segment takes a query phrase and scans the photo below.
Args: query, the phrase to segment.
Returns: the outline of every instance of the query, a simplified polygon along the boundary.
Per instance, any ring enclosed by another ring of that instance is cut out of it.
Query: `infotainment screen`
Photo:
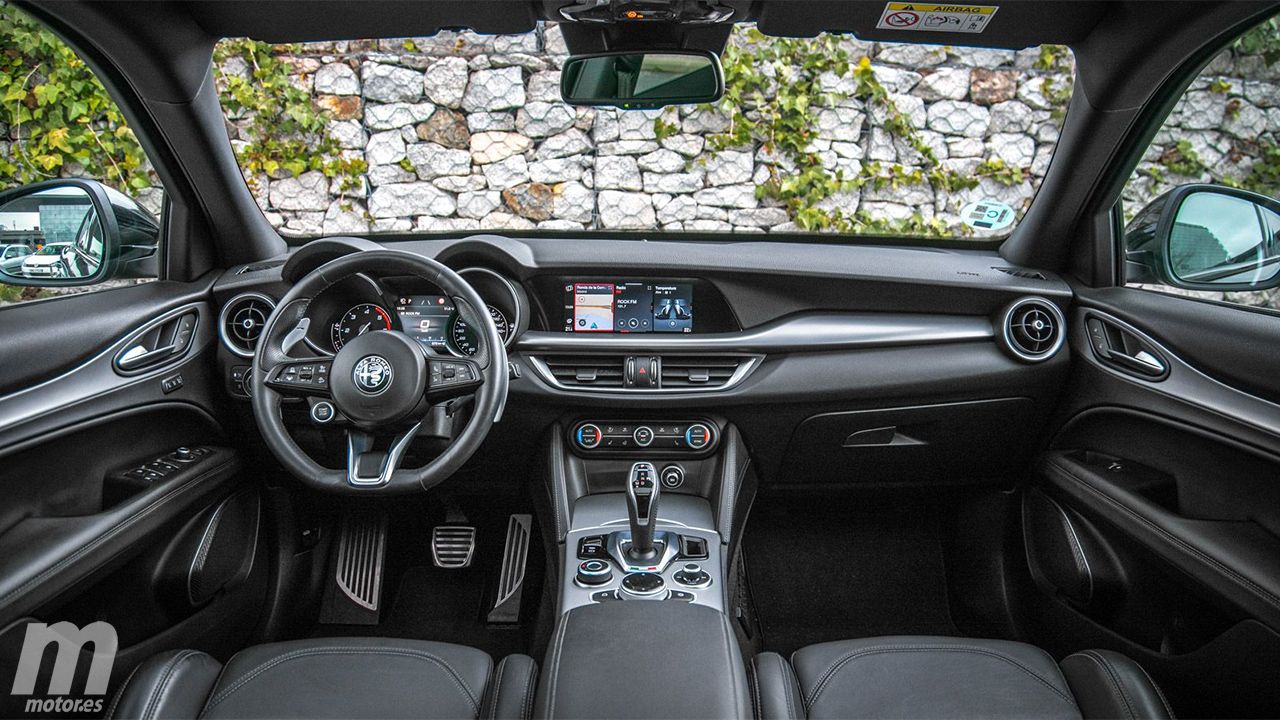
[[[679,333],[690,333],[694,331],[693,285],[687,283],[638,281],[600,282],[569,282],[565,286],[565,332],[634,333],[666,332]]]

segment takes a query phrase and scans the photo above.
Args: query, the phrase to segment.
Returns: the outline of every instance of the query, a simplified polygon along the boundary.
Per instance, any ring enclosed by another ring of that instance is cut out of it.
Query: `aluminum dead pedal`
[[[388,535],[388,522],[386,514],[348,514],[342,518],[339,535],[331,566],[333,582],[327,588],[319,622],[334,624],[377,624],[379,618],[380,602]]]
[[[519,619],[523,588],[531,536],[532,514],[512,514],[509,519],[503,554],[503,559],[495,605],[488,615],[487,621],[491,623],[517,623]]]
[[[476,528],[472,526],[456,525],[444,525],[433,528],[431,549],[433,562],[437,567],[448,569],[459,569],[469,567],[474,555],[476,540]]]

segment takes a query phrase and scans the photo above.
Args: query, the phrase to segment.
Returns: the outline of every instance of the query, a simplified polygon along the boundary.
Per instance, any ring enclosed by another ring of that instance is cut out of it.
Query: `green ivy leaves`
[[[726,91],[716,108],[730,117],[729,130],[709,138],[708,151],[757,147],[783,161],[770,167],[770,178],[757,188],[757,197],[779,203],[801,230],[887,235],[950,236],[970,231],[917,211],[907,218],[887,219],[860,210],[850,214],[835,206],[819,208],[822,202],[843,192],[928,185],[933,189],[954,192],[974,187],[985,177],[1008,187],[1022,183],[1029,177],[1025,168],[1011,167],[998,158],[986,158],[972,174],[961,174],[945,167],[878,79],[869,57],[854,59],[840,36],[826,35],[811,39],[769,38],[752,27],[731,41],[723,55]],[[836,106],[847,96],[825,89],[823,80],[852,78],[852,99],[861,100],[869,115],[879,119],[879,127],[920,156],[916,166],[868,161],[854,177],[828,170],[812,147],[819,112]],[[1070,69],[1070,54],[1064,46],[1044,46],[1036,66],[1042,70],[1063,72]],[[1070,84],[1057,89],[1046,84],[1044,93],[1060,114],[1070,97]],[[660,140],[680,130],[659,118],[653,127]]]
[[[297,176],[309,171],[320,171],[327,177],[340,179],[340,190],[344,192],[359,187],[367,165],[362,158],[346,158],[328,131],[329,118],[315,106],[308,90],[296,84],[292,66],[282,56],[299,49],[294,46],[276,46],[247,39],[221,41],[214,51],[215,73],[224,114],[240,124],[239,137],[243,142],[234,146],[238,160],[252,188],[256,185],[255,176],[262,174],[275,178]],[[239,59],[248,70],[246,75],[224,72],[233,58]]]
[[[0,159],[0,185],[6,187],[37,182],[66,175],[93,177],[126,192],[148,188],[156,182],[141,148],[115,103],[89,68],[62,41],[31,18],[9,4],[0,5],[0,95],[3,99],[0,119],[8,128],[9,152]]]

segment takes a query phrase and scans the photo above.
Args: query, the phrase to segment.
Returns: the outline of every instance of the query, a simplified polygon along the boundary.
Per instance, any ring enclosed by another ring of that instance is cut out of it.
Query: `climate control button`
[[[695,423],[687,428],[684,435],[685,441],[688,447],[694,450],[700,450],[705,448],[712,443],[712,431],[709,426],[702,423]]]
[[[647,447],[654,441],[654,431],[650,427],[642,425],[636,428],[633,434],[633,439],[636,445],[642,448]]]
[[[599,427],[593,424],[588,423],[579,427],[575,435],[576,442],[581,447],[587,449],[592,449],[599,446],[604,436]]]

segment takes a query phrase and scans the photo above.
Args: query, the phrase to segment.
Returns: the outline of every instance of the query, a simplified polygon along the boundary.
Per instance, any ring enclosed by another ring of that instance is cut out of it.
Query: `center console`
[[[626,492],[589,495],[576,500],[573,523],[565,542],[564,569],[561,596],[562,611],[593,603],[667,601],[700,604],[723,612],[726,606],[722,548],[709,505],[705,499],[663,492],[654,463],[641,461],[633,464]]]
[[[543,668],[540,698],[542,716],[749,717],[752,713],[742,655],[734,625],[737,612],[733,566],[734,552],[755,485],[740,434],[724,420],[697,412],[624,416],[622,412],[568,419],[554,428],[549,439],[547,481],[555,532],[560,545],[558,622]],[[642,667],[643,683],[633,680]]]

